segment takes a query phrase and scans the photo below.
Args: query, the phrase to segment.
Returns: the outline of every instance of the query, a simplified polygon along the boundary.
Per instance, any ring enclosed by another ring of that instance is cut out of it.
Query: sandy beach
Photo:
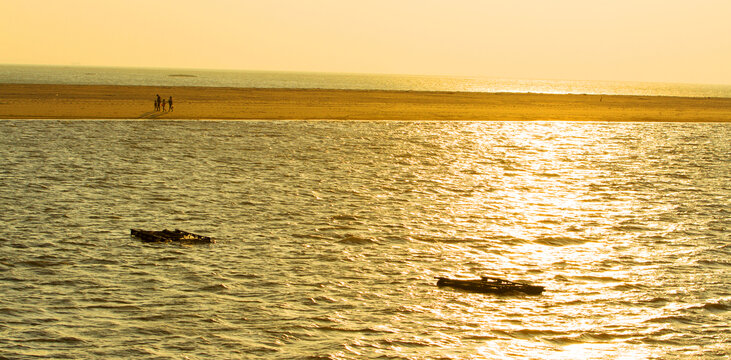
[[[731,98],[699,98],[630,96],[439,92],[383,91],[297,89],[264,89],[124,86],[0,84],[0,119],[273,119],[392,120],[478,120],[501,121],[662,121],[685,122],[731,122]],[[172,96],[174,100],[174,112],[155,112],[153,103],[156,93],[165,98]]]

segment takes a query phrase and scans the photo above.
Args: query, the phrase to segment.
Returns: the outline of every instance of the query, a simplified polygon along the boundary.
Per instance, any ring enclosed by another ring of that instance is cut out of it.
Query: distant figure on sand
[[[166,111],[165,107],[166,109],[166,99],[163,99],[162,102],[162,111],[164,112]]]
[[[168,100],[168,108],[171,113],[173,110],[173,99],[171,95]]]
[[[156,94],[155,111],[159,111],[160,110],[161,102],[161,98],[159,94]]]

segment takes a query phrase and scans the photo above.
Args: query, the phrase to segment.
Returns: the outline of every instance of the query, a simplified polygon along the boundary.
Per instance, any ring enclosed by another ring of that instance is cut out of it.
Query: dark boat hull
[[[539,295],[546,289],[542,286],[539,286],[513,282],[501,279],[493,278],[487,278],[472,280],[463,280],[438,277],[437,286],[442,287],[449,287],[472,292],[496,294],[522,293],[532,295]]]
[[[188,232],[177,229],[173,230],[152,231],[137,229],[131,229],[131,235],[145,242],[176,242],[189,244],[190,243],[214,243],[215,241],[209,237]]]

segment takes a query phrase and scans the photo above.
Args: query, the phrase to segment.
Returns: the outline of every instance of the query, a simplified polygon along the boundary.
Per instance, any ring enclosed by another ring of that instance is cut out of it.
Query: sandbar
[[[666,122],[731,122],[731,98],[696,98],[686,97],[499,93],[401,91],[304,89],[285,89],[92,85],[7,84],[0,84],[0,119],[196,119],[331,120],[461,120],[484,121],[577,121]],[[174,100],[174,112],[153,111],[156,93],[165,98],[172,96]]]

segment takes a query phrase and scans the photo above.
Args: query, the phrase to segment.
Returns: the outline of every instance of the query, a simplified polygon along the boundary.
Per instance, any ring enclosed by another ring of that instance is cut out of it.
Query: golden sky
[[[336,72],[454,75],[469,75],[508,78],[651,81],[731,84],[731,1],[727,0],[423,0],[194,0],[0,0],[0,64],[42,64]]]

